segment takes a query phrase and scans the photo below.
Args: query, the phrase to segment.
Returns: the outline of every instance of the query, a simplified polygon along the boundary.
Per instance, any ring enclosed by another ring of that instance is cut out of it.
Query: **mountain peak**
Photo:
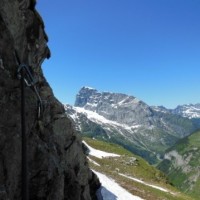
[[[78,107],[87,107],[89,106],[93,108],[97,107],[97,103],[99,105],[105,104],[103,103],[109,104],[113,107],[119,106],[127,104],[131,104],[131,103],[135,104],[140,102],[142,102],[133,96],[125,95],[127,94],[108,92],[100,92],[94,88],[86,86],[85,86],[83,87],[82,87],[76,96],[75,106]],[[91,110],[91,109],[87,108],[87,109]],[[92,109],[92,110],[94,111],[94,109]]]
[[[85,86],[83,87],[82,87],[76,96],[75,106],[80,107],[84,107],[88,102],[91,96],[95,95],[97,92],[97,90],[91,87]]]
[[[189,119],[194,118],[200,118],[200,105],[199,103],[197,104],[190,104],[180,105],[176,107],[173,111],[174,114],[176,114],[180,115],[184,117],[191,118]]]
[[[95,88],[87,86],[83,86],[80,90],[80,91],[83,90],[97,90]]]
[[[134,97],[135,96],[131,96],[124,94],[118,93],[104,92],[100,92],[95,89],[91,89],[87,87],[83,87],[76,96],[75,107],[80,107],[93,112],[97,113],[102,116],[109,120],[114,120],[118,122],[119,123],[129,124],[136,123],[135,119],[138,118],[136,113],[140,113],[141,118],[147,118],[145,117],[151,115],[151,111],[148,105]],[[133,121],[130,119],[134,119]]]

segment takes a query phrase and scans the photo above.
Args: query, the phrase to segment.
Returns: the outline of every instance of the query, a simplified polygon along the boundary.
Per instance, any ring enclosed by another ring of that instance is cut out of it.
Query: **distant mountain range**
[[[187,104],[183,105],[179,105],[174,109],[168,109],[162,106],[152,106],[153,109],[161,112],[168,112],[174,114],[179,115],[183,117],[190,118],[188,119],[200,118],[200,104]]]
[[[189,119],[196,118],[200,118],[200,104],[187,104],[189,105],[176,106],[178,107],[171,111],[175,114],[182,115],[180,116],[191,118]]]
[[[140,155],[151,163],[157,163],[164,154],[165,150],[174,145],[179,140],[184,137],[189,135],[200,127],[199,119],[193,119],[200,116],[200,104],[192,105],[187,105],[179,106],[173,110],[165,108],[161,106],[149,106],[142,101],[132,96],[129,96],[125,94],[105,92],[98,92],[96,89],[88,87],[83,87],[76,96],[75,106],[65,105],[66,113],[75,123],[77,129],[84,135],[91,137],[113,142],[119,144],[138,155]]]

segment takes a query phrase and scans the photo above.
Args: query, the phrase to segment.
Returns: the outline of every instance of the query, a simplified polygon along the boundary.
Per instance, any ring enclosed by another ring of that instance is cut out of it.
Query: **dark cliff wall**
[[[18,66],[17,54],[21,62],[29,64],[38,80],[37,85],[38,90],[42,99],[45,103],[45,107],[42,118],[38,121],[37,114],[38,110],[37,103],[37,97],[31,88],[25,87],[26,99],[26,127],[28,139],[28,154],[29,174],[30,182],[29,187],[31,200],[80,200],[85,200],[96,199],[95,192],[99,185],[98,180],[88,167],[87,161],[82,149],[82,143],[80,138],[75,132],[69,119],[65,116],[62,104],[57,101],[43,75],[41,68],[41,64],[45,58],[49,57],[50,53],[46,43],[48,39],[44,31],[44,25],[42,19],[35,9],[35,0],[1,0],[0,3],[0,200],[16,200],[21,199],[21,146],[20,101],[21,97],[20,90],[20,82],[17,78],[16,74]]]

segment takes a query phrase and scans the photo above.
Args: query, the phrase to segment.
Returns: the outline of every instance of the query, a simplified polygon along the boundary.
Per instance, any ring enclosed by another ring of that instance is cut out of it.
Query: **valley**
[[[127,200],[137,199],[158,200],[166,199],[169,200],[193,200],[190,197],[182,193],[175,188],[171,185],[169,183],[165,175],[154,167],[149,165],[146,161],[130,152],[119,146],[114,144],[101,141],[84,137],[84,143],[87,144],[87,151],[88,159],[90,166],[97,174],[100,178],[103,187],[101,192],[105,195],[109,195],[109,200],[115,199],[117,194],[116,195],[116,191],[112,191],[111,185],[110,188],[104,181],[108,179],[114,181],[112,184],[117,184],[121,187],[125,189],[129,194],[125,194],[125,190],[121,195],[124,197],[127,195]],[[123,199],[119,195],[119,199]],[[130,194],[135,196],[130,197]]]
[[[183,192],[191,196],[191,199],[198,199],[199,176],[199,132],[194,132],[200,128],[199,108],[199,104],[180,105],[173,109],[168,109],[162,106],[150,106],[135,97],[124,94],[108,92],[100,92],[93,88],[87,87],[82,87],[76,97],[75,106],[65,105],[66,114],[72,120],[76,130],[83,136],[85,141],[92,147],[121,156],[111,156],[105,158],[90,154],[88,158],[91,168],[97,172],[110,177],[131,193],[145,199],[190,199],[190,197],[184,195],[178,191],[174,190],[174,186]],[[155,169],[156,165],[159,170]]]

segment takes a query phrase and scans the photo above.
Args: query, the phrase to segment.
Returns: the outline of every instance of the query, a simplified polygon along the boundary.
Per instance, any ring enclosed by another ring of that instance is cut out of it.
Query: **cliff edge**
[[[20,114],[21,104],[20,80],[17,77],[17,71],[19,66],[19,62],[29,65],[32,73],[37,81],[35,85],[42,101],[43,108],[40,119],[38,113],[37,96],[32,87],[25,87],[26,131],[28,139],[28,155],[30,200],[92,200],[97,198],[95,194],[100,184],[97,178],[89,168],[86,157],[83,152],[81,140],[75,131],[70,120],[66,117],[64,108],[60,102],[55,98],[51,89],[44,77],[42,72],[41,65],[44,59],[50,57],[50,52],[47,46],[48,38],[44,31],[44,24],[39,14],[35,9],[35,0],[1,0],[0,3],[0,89],[0,174],[0,200],[16,200],[21,199],[21,122]]]

